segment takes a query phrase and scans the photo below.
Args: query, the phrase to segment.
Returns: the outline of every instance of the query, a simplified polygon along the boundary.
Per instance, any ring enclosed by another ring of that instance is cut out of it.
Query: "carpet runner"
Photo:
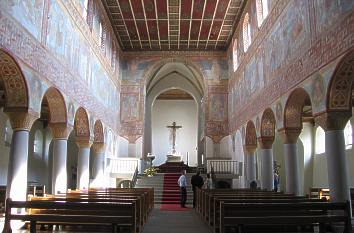
[[[165,173],[164,175],[163,192],[162,199],[161,210],[172,211],[183,211],[189,209],[180,207],[180,190],[178,185],[177,182],[180,175],[179,173]]]

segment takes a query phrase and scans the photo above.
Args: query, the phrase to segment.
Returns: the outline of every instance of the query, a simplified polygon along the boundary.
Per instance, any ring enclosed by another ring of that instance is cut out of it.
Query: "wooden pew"
[[[12,233],[10,222],[12,220],[30,221],[30,233],[36,233],[36,226],[37,222],[45,223],[46,222],[60,224],[83,224],[112,225],[113,232],[117,232],[117,227],[127,227],[131,233],[137,233],[136,225],[136,207],[134,202],[130,203],[121,203],[117,202],[111,203],[95,203],[69,202],[43,201],[12,201],[10,197],[6,201],[6,209],[5,216],[4,233]],[[27,214],[12,214],[12,208],[24,208],[29,209]],[[46,213],[42,214],[38,209],[42,211],[47,211]]]
[[[0,213],[4,213],[5,211],[5,207],[4,209],[5,205],[6,190],[6,186],[0,186]]]
[[[320,224],[320,233],[325,232],[325,225],[329,223],[345,223],[345,233],[351,232],[351,222],[349,206],[349,202],[343,203],[331,203],[327,202],[319,203],[225,203],[224,201],[220,201],[220,223],[219,225],[220,233],[224,233],[226,228],[234,227],[237,228],[239,233],[244,232],[244,226],[274,226],[283,227],[289,225],[300,226]]]

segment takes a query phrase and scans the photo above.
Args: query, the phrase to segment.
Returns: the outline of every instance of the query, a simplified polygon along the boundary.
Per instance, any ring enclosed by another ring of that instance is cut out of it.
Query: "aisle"
[[[207,225],[202,221],[194,210],[195,209],[189,209],[186,211],[162,211],[158,209],[154,209],[146,224],[142,233],[211,233],[211,232]]]

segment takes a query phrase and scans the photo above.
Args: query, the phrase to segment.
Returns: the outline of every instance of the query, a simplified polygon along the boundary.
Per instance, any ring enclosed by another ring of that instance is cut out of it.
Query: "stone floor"
[[[148,221],[143,230],[143,233],[212,233],[208,227],[195,212],[193,208],[186,211],[161,211],[158,209],[154,209]]]

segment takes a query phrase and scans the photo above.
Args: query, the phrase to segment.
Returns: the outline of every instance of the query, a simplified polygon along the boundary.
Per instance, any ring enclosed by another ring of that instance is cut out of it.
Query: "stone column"
[[[246,187],[248,187],[249,189],[250,182],[255,181],[256,181],[256,157],[255,152],[257,147],[255,146],[246,145],[245,144],[244,149],[246,156],[246,162],[247,162],[246,166],[246,170],[247,182]]]
[[[77,189],[88,189],[89,187],[89,178],[90,178],[89,174],[90,174],[89,170],[90,150],[92,143],[89,139],[85,140],[81,140],[79,138],[76,142],[79,148],[78,155],[77,176]]]
[[[297,195],[301,195],[300,176],[298,156],[297,149],[297,141],[299,136],[301,132],[301,129],[283,129],[280,133],[284,146],[284,160],[285,164],[286,184],[286,193],[289,193]]]
[[[274,179],[273,158],[273,151],[272,146],[274,139],[274,137],[260,137],[258,140],[260,145],[261,151],[260,149],[261,157],[261,189],[265,189],[270,191],[274,189]]]
[[[348,168],[348,163],[346,155],[345,147],[344,128],[348,120],[351,116],[351,113],[343,112],[333,112],[329,113],[324,113],[316,117],[316,121],[325,131],[325,151],[327,159],[328,179],[330,191],[330,197],[332,202],[350,201],[350,192],[348,179],[349,175]]]
[[[67,188],[67,141],[70,133],[72,129],[71,127],[67,127],[66,123],[56,123],[54,124],[48,124],[51,130],[53,135],[53,161],[52,166],[53,164],[52,171],[52,194],[56,194],[59,192],[66,192]]]
[[[105,157],[104,153],[105,149],[104,143],[95,142],[92,146],[93,154],[93,163],[92,167],[93,179],[93,186],[97,187],[101,187],[105,186],[103,185],[104,179],[103,181],[104,175],[104,161]]]
[[[27,181],[28,154],[29,132],[34,122],[38,118],[33,115],[25,112],[5,112],[9,117],[13,129],[13,133],[9,159],[7,181],[7,186],[6,197],[9,197],[17,201],[26,201]]]

